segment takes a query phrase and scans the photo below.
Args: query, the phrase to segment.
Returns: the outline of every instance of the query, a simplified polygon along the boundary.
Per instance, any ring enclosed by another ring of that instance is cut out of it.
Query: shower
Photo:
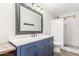
[[[79,49],[79,20],[77,18],[79,17],[75,15],[71,15],[73,16],[64,17],[64,47],[67,47],[75,49]]]

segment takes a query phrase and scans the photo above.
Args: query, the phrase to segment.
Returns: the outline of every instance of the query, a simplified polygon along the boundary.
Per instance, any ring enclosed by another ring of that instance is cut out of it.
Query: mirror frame
[[[26,5],[24,4],[26,3],[16,3],[15,6],[15,19],[16,17],[15,24],[15,35],[28,34],[29,34],[42,33],[43,31],[43,15],[40,13],[34,10],[30,7]],[[20,31],[20,6],[22,6],[26,8],[31,11],[32,11],[41,16],[41,31]]]

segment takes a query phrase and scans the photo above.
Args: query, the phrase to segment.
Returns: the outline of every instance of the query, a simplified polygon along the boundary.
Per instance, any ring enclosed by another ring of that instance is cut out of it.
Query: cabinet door
[[[38,45],[38,55],[41,56],[48,56],[52,55],[53,51],[53,43],[52,45],[53,41],[53,38],[49,38],[42,40],[38,42],[37,47]]]
[[[53,53],[53,38],[51,37],[46,39],[47,41],[47,45],[44,45],[44,54],[48,56],[51,56]]]
[[[21,56],[34,56],[35,54],[36,49],[35,51],[36,48],[36,43],[31,43],[33,44],[26,45],[21,47]]]
[[[53,37],[50,37],[49,40],[48,51],[49,49],[49,55],[53,55],[54,51],[53,53],[53,47],[54,49],[53,44]]]
[[[49,43],[48,39],[44,39],[44,40],[39,41],[37,45],[38,49],[38,55],[41,56],[47,56],[48,54],[48,41]]]

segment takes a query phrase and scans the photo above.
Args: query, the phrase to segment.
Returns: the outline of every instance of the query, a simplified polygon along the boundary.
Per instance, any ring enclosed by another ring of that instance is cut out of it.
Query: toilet
[[[61,43],[59,42],[54,42],[54,52],[59,53],[60,53]]]

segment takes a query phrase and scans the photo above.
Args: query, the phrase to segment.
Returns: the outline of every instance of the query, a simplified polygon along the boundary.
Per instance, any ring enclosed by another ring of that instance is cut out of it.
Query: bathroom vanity
[[[16,56],[52,56],[53,54],[53,38],[54,37],[50,36],[45,35],[45,36],[31,37],[26,38],[14,39],[9,40],[16,48]]]
[[[43,35],[39,36],[39,35],[36,37],[32,37],[20,38],[14,39],[14,38],[9,40],[11,44],[13,44],[16,48],[16,56],[49,56],[53,55],[53,36],[47,35]],[[15,12],[16,16],[15,14],[16,19],[16,23],[15,26],[16,24],[15,31],[16,29],[15,34],[17,35],[30,34],[34,34],[41,33],[42,35],[43,31],[43,14],[42,14],[39,12],[38,12],[32,8],[23,3],[16,3],[15,6]]]

